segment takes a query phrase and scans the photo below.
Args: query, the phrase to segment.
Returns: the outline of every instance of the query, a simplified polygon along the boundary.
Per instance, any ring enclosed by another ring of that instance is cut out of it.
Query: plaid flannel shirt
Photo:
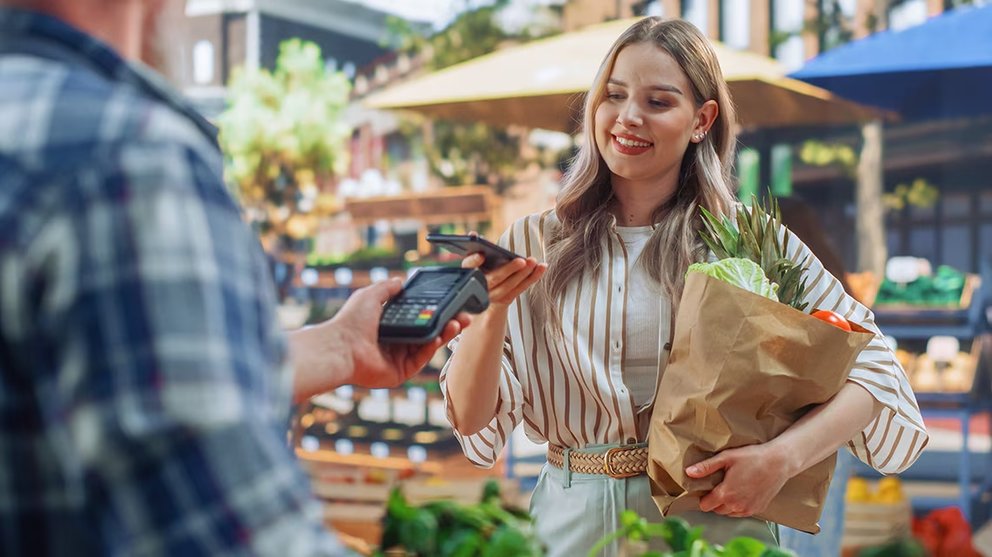
[[[276,323],[272,286],[262,251],[221,180],[222,160],[212,127],[147,70],[126,62],[105,45],[56,19],[24,11],[0,8],[0,554],[61,555],[343,555],[338,540],[321,526],[321,510],[285,441],[291,379],[283,336]]]

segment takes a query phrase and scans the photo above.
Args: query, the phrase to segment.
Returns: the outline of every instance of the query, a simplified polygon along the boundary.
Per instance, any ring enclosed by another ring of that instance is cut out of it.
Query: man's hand
[[[384,303],[401,290],[402,281],[391,279],[356,291],[331,321],[341,329],[344,341],[348,344],[352,355],[354,372],[351,384],[370,388],[382,388],[398,386],[422,369],[438,349],[456,336],[470,321],[468,314],[462,313],[445,326],[440,337],[422,345],[396,344],[388,345],[378,343],[378,327]]]
[[[724,476],[723,481],[699,501],[700,510],[737,518],[748,517],[763,512],[793,474],[788,460],[784,454],[765,444],[747,446],[723,451],[712,457],[687,468],[685,473],[690,477],[700,479],[723,470]]]
[[[423,368],[438,349],[457,335],[471,320],[464,312],[447,324],[439,337],[428,343],[419,345],[386,345],[378,343],[378,327],[384,303],[402,289],[402,282],[395,278],[355,291],[333,318],[320,324],[290,333],[290,348],[295,369],[293,401],[301,402],[311,397],[347,384],[370,388],[385,388],[398,386]]]

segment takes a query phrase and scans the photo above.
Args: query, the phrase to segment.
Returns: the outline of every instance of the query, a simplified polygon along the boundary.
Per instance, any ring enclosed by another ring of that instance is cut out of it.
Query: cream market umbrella
[[[500,125],[512,124],[569,132],[575,131],[577,115],[581,113],[582,94],[590,87],[598,67],[613,42],[635,19],[614,21],[504,49],[389,87],[368,97],[364,104],[370,108],[414,110],[436,118],[485,122]],[[822,89],[787,77],[785,69],[776,61],[753,53],[736,51],[715,42],[714,47],[738,108],[739,119],[744,128],[797,126],[827,124],[845,124],[868,120],[878,116],[873,110],[841,99]]]

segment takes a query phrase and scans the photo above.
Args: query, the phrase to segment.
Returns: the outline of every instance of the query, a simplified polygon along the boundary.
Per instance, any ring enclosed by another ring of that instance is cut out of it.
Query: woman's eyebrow
[[[684,96],[684,93],[677,87],[673,85],[663,84],[655,84],[648,87],[649,89],[674,93]],[[627,87],[626,83],[618,79],[610,78],[607,83],[622,87]]]

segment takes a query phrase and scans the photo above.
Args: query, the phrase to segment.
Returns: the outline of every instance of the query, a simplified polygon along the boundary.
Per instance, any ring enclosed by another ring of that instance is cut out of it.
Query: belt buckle
[[[624,473],[618,472],[614,469],[612,459],[618,453],[633,450],[633,447],[615,447],[605,451],[603,458],[603,463],[604,473],[610,477],[616,479],[623,479],[638,476],[640,472],[630,472]]]

